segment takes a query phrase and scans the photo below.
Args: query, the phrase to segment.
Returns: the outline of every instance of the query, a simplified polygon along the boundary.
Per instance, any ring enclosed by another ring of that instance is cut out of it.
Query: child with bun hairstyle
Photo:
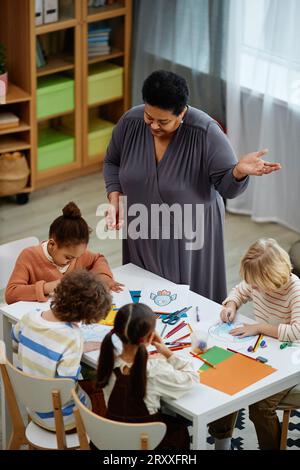
[[[12,329],[12,338],[17,349],[19,366],[23,372],[37,377],[52,378],[68,378],[73,379],[80,399],[89,409],[95,403],[91,385],[86,381],[79,380],[81,368],[80,363],[83,352],[99,349],[99,343],[88,342],[84,343],[79,326],[80,322],[87,324],[96,323],[106,316],[111,307],[111,296],[96,274],[81,269],[66,274],[56,288],[49,308],[42,311],[33,311],[26,314],[21,319]],[[55,430],[54,413],[43,410],[28,410],[32,420],[41,427],[51,430]],[[75,427],[75,420],[72,411],[75,403],[71,399],[63,405],[62,412],[66,431]]]
[[[162,448],[188,449],[190,444],[186,424],[179,419],[164,415],[160,411],[160,398],[178,399],[193,388],[195,384],[199,382],[199,378],[189,359],[173,353],[163,344],[162,340],[155,331],[156,321],[156,316],[148,306],[139,303],[125,305],[118,312],[116,316],[113,330],[105,337],[102,343],[97,373],[97,379],[98,387],[102,388],[107,409],[106,418],[114,420],[132,423],[158,421],[164,421],[167,425],[167,433],[160,446]],[[159,354],[149,356],[146,348],[150,344],[154,345]]]
[[[24,249],[19,256],[7,286],[5,294],[6,303],[10,304],[19,301],[47,301],[49,296],[59,284],[65,273],[69,273],[79,269],[85,269],[99,275],[100,279],[108,289],[117,292],[121,290],[122,285],[114,280],[112,273],[104,256],[100,254],[88,251],[87,247],[91,230],[86,221],[82,218],[80,210],[74,202],[69,202],[62,210],[63,214],[53,221],[49,230],[49,239],[36,246]]]

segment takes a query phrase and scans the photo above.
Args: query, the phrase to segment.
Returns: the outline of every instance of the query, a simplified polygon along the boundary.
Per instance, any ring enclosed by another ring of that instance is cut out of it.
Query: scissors
[[[162,319],[162,322],[171,325],[175,325],[180,319],[192,306],[188,307],[186,307],[180,310],[178,310],[173,313],[169,314],[166,318]]]

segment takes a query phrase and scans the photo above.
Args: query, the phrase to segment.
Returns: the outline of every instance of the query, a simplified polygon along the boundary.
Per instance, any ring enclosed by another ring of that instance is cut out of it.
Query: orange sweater
[[[8,283],[5,294],[5,301],[9,304],[19,301],[37,301],[42,302],[48,300],[48,296],[44,295],[44,284],[62,278],[64,274],[60,273],[56,266],[47,259],[44,253],[41,245],[30,247],[23,250],[19,256]],[[113,276],[104,255],[93,253],[87,250],[83,255],[76,259],[72,260],[68,269],[67,273],[71,272],[77,269],[84,268],[98,274],[106,276],[112,279]]]

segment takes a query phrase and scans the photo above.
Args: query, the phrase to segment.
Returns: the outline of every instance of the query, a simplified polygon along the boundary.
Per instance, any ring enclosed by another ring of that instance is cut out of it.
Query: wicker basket
[[[0,196],[12,195],[18,193],[26,187],[28,179],[30,172],[27,161],[25,155],[19,152],[12,153],[7,153],[0,155]]]

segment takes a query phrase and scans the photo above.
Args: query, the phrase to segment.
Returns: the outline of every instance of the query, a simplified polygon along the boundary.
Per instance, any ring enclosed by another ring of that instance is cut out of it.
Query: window
[[[296,0],[243,0],[243,23],[241,61],[240,68],[241,73],[240,78],[242,86],[300,106],[300,28],[296,21],[300,16],[300,2]]]

